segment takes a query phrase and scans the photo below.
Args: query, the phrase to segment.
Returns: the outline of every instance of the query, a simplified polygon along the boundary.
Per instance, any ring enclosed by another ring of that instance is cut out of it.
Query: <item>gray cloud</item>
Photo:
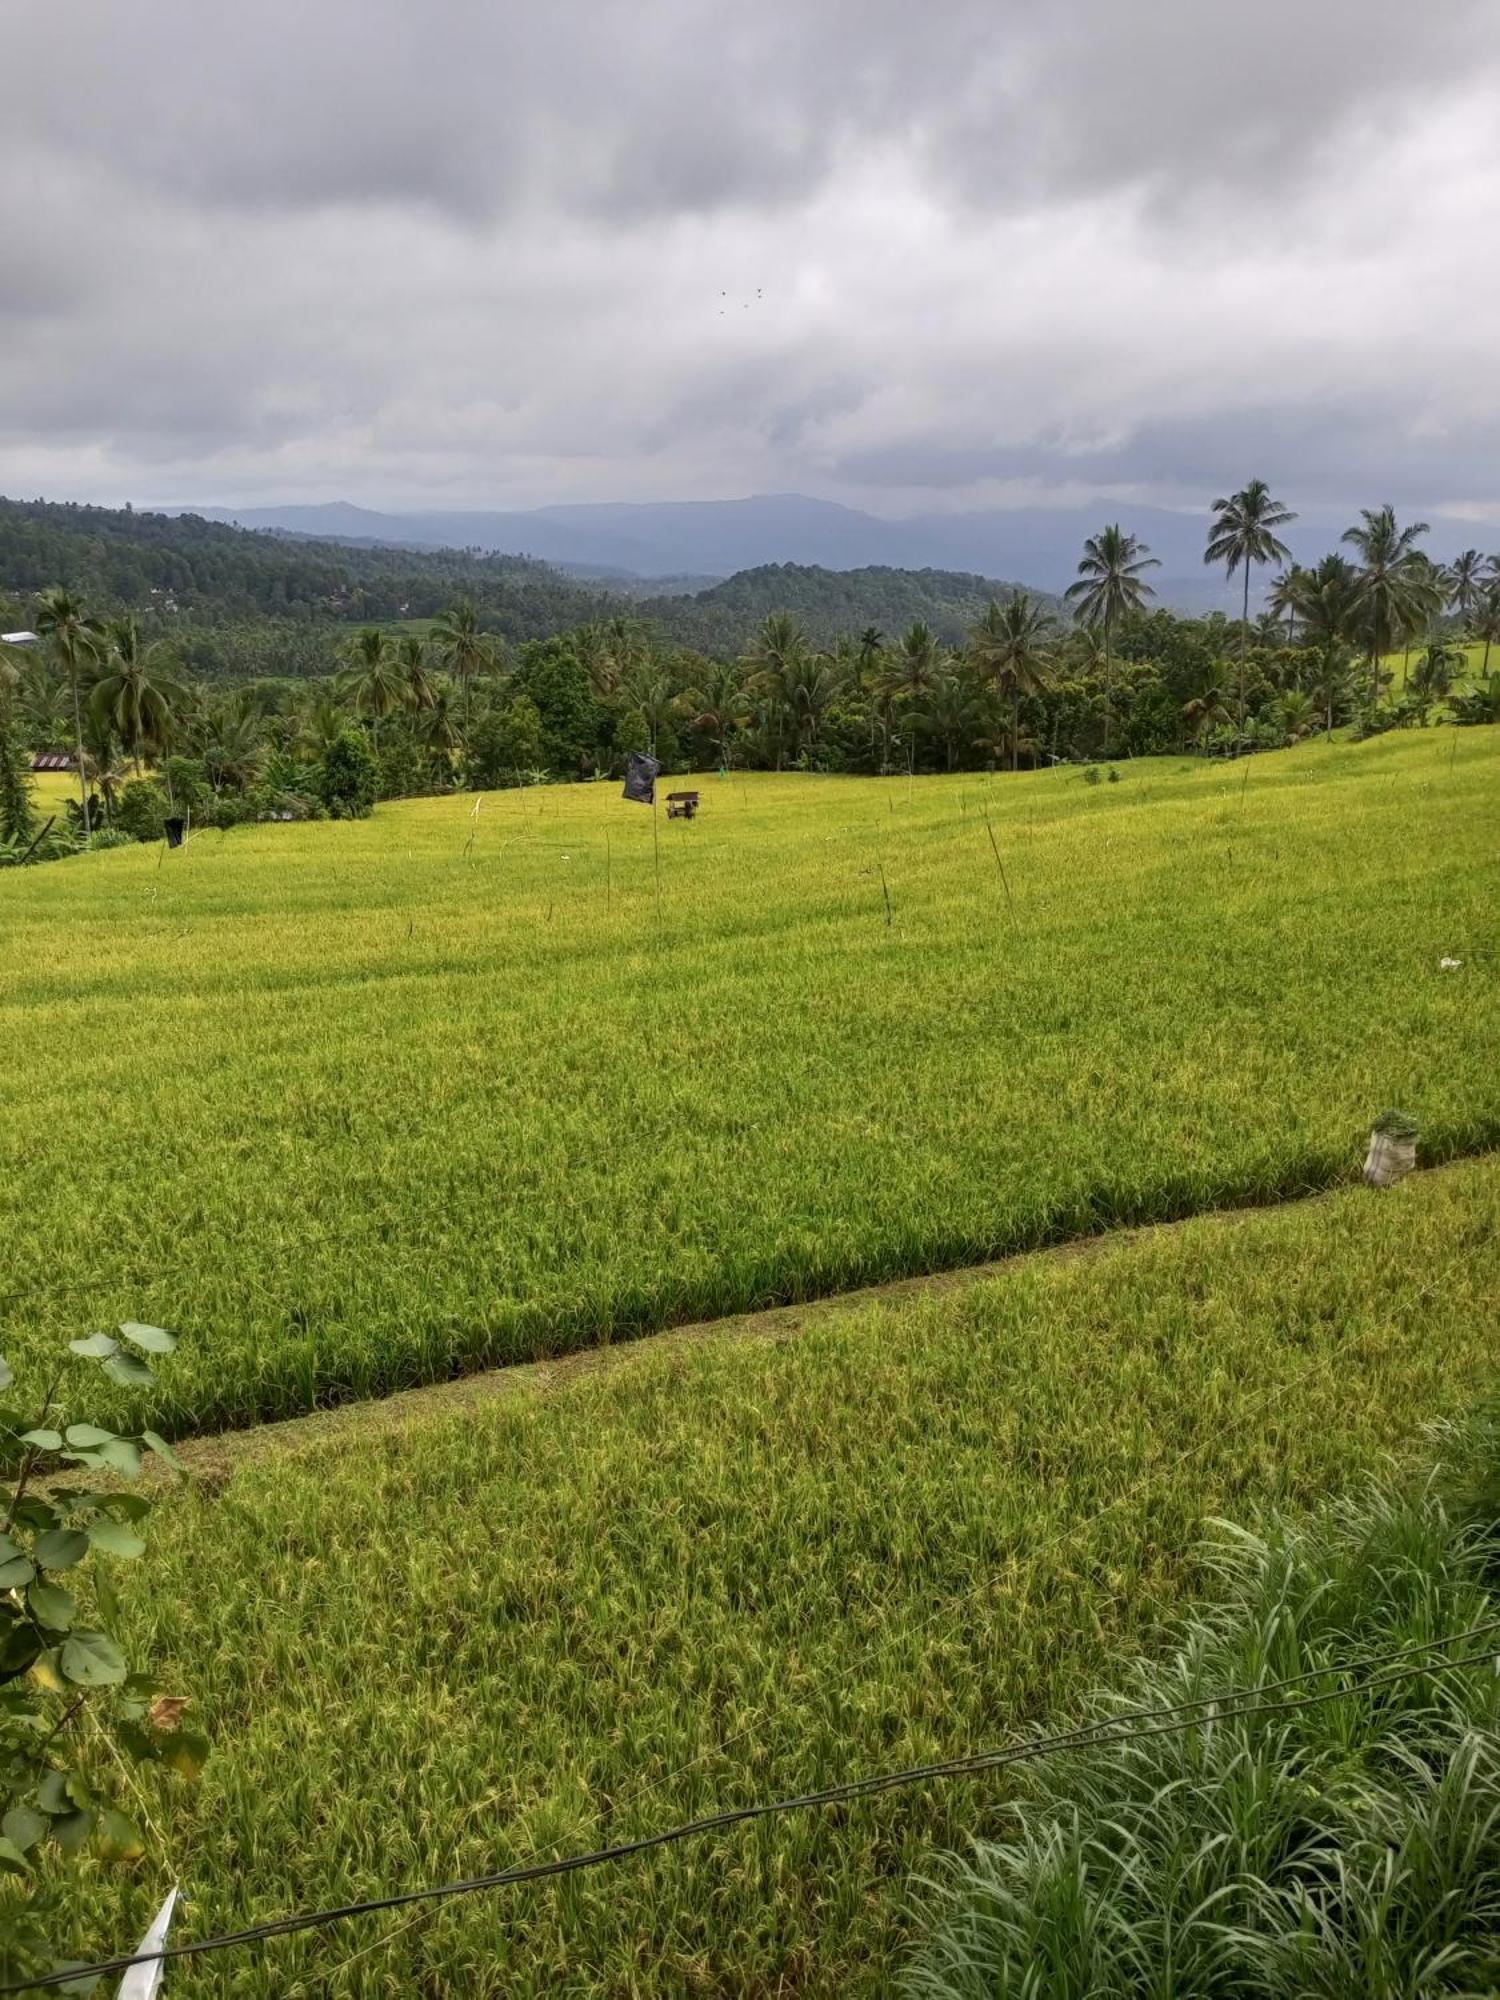
[[[1320,500],[1389,493],[1482,506],[1493,501],[1500,398],[1487,343],[1500,285],[1480,251],[1500,206],[1500,0],[1449,0],[1418,18],[1396,0],[1266,0],[1252,22],[1198,0],[1072,0],[1043,10],[1018,0],[771,0],[733,11],[705,0],[560,0],[529,10],[465,0],[261,0],[253,9],[181,0],[57,0],[8,24],[7,168],[0,190],[0,486],[148,501],[346,496],[371,503],[495,504],[801,488],[888,508],[1125,491],[1180,505],[1256,471]]]

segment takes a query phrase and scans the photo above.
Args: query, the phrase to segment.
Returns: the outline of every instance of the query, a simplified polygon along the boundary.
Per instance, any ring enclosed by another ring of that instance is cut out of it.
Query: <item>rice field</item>
[[[992,1279],[855,1310],[809,1309],[795,1333],[666,1338],[482,1396],[476,1384],[191,1448],[201,1477],[160,1505],[133,1580],[139,1643],[215,1743],[200,1789],[147,1798],[159,1836],[136,1876],[84,1863],[68,1887],[80,1955],[132,1943],[169,1880],[186,1885],[179,1937],[618,1841],[710,1810],[995,1744],[1039,1717],[1066,1722],[1072,1702],[1206,1582],[1192,1552],[1208,1516],[1244,1519],[1343,1489],[1491,1381],[1500,1278],[1500,1160],[1419,1174],[1385,1196],[1358,1187],[1278,1210],[1213,1218],[1021,1260]],[[170,1972],[171,1993],[249,1996],[888,1993],[912,1946],[913,1873],[931,1853],[1008,1827],[1006,1780],[993,1776],[775,1821],[572,1879],[363,1922]]]
[[[696,823],[659,822],[602,784],[388,805],[366,823],[255,827],[198,836],[180,854],[118,849],[0,878],[0,1350],[22,1365],[87,1327],[135,1317],[181,1329],[185,1346],[153,1415],[178,1433],[332,1402],[901,1274],[963,1264],[1115,1225],[1288,1196],[1357,1175],[1372,1116],[1393,1104],[1421,1120],[1424,1159],[1454,1157],[1500,1139],[1496,926],[1500,897],[1500,732],[1473,728],[1305,747],[1231,768],[1186,760],[1139,761],[1091,784],[1082,773],[883,780],[706,776]]]

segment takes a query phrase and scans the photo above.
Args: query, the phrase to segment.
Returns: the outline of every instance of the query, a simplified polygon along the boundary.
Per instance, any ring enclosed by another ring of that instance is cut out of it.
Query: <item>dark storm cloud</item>
[[[1487,502],[1500,401],[1486,342],[1500,290],[1482,251],[1500,206],[1500,0],[1448,0],[1417,15],[1406,0],[1264,0],[1252,18],[1196,0],[1079,0],[1043,8],[1028,0],[807,0],[560,0],[530,9],[477,0],[258,0],[254,7],[187,0],[52,0],[9,21],[6,170],[0,185],[0,484],[161,500],[305,496],[493,503],[799,487],[895,506],[1023,488],[1134,487],[1171,499],[1261,471],[1320,493],[1399,490]]]

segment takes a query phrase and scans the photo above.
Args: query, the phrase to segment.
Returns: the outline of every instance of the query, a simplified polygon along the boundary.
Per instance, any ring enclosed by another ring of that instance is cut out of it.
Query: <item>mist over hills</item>
[[[412,548],[472,548],[536,558],[589,578],[691,579],[694,584],[777,563],[840,570],[874,567],[939,570],[1014,581],[1044,592],[1059,592],[1073,577],[1083,539],[1114,519],[1143,539],[1163,564],[1151,577],[1160,600],[1181,610],[1238,612],[1239,589],[1201,561],[1209,510],[1183,511],[1126,502],[990,509],[887,519],[841,504],[796,493],[711,501],[585,503],[506,511],[376,511],[343,503],[198,510],[211,519],[345,541],[381,542]],[[1311,561],[1336,545],[1356,510],[1303,509],[1286,538],[1298,560]],[[1485,535],[1472,524],[1427,512],[1434,528],[1428,546],[1441,559]]]

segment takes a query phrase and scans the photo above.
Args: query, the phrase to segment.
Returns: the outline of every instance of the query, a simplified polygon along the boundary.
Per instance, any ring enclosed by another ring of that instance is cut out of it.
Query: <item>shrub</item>
[[[163,837],[169,806],[166,792],[155,780],[141,778],[128,781],[123,788],[113,814],[113,827],[128,838],[139,841],[152,841]]]
[[[353,728],[345,728],[324,753],[318,776],[318,793],[330,817],[336,819],[366,818],[372,810],[377,796],[377,770],[374,757],[363,733]]]
[[[521,775],[544,764],[542,717],[531,697],[522,694],[484,716],[473,731],[466,760],[466,780],[472,789],[487,790],[511,787],[521,782]]]

